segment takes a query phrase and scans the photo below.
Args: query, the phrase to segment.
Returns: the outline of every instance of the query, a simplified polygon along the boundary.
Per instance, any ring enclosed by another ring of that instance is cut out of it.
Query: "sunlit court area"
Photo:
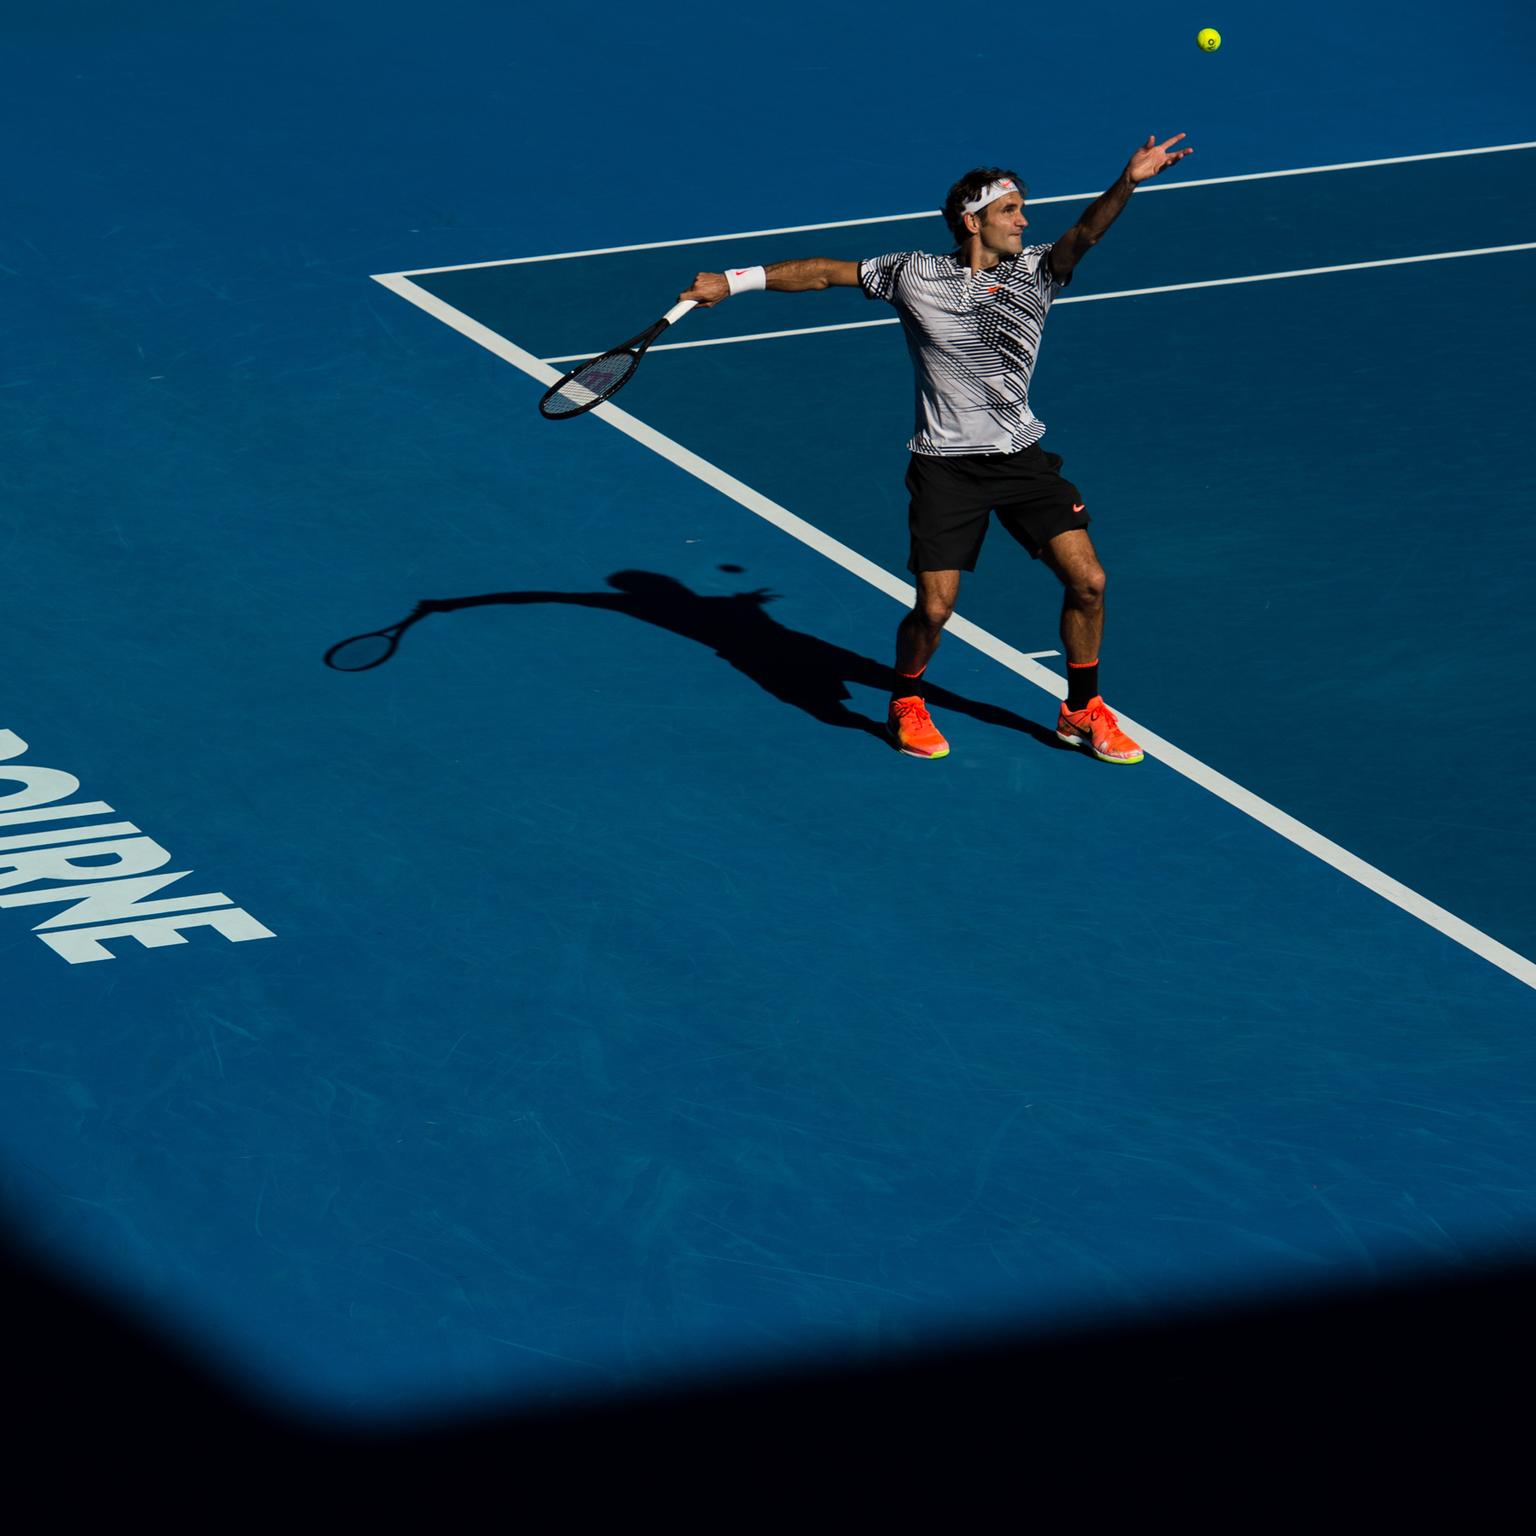
[[[1477,1373],[1518,1362],[1536,1252],[1536,617],[1531,355],[1536,354],[1536,12],[1513,3],[1293,6],[1150,14],[1118,1],[981,27],[910,2],[801,17],[707,7],[293,6],[64,3],[7,17],[8,208],[0,222],[0,537],[9,621],[0,741],[0,1166],[15,1378],[44,1440],[236,1425],[290,1447],[598,1446],[663,1426],[829,1425],[1012,1438],[1093,1397],[1147,1437],[1233,1402],[1252,1415],[1486,1406]],[[546,389],[666,313],[702,272],[955,248],[939,205],[963,171],[1007,166],[1026,181],[1027,247],[1064,237],[1147,140],[1195,150],[1140,186],[1052,303],[1028,400],[1085,504],[1106,579],[1102,693],[1146,759],[1111,765],[1057,736],[1067,673],[1054,575],[994,525],[925,676],[947,757],[897,752],[886,729],[897,624],[913,603],[906,520],[914,371],[896,309],[860,291],[746,292],[678,317],[612,400],[566,421],[540,416]]]

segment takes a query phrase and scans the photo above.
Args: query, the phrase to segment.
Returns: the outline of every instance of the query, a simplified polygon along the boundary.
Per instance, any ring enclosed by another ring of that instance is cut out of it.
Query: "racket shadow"
[[[407,617],[386,628],[353,636],[333,644],[323,656],[324,664],[331,669],[346,672],[358,672],[372,670],[386,662],[394,655],[404,634],[437,606],[432,601],[426,599],[418,604]]]
[[[765,611],[775,597],[764,588],[716,598],[697,593],[675,578],[656,572],[624,569],[606,578],[609,591],[567,592],[539,590],[499,592],[424,601],[398,629],[397,635],[429,615],[444,615],[474,608],[555,604],[615,613],[668,631],[706,647],[771,696],[830,727],[861,731],[890,746],[883,723],[848,708],[851,684],[889,692],[892,667],[818,637],[781,624]],[[1063,750],[1053,731],[1006,708],[930,684],[925,692],[931,706],[1026,735],[1055,750]]]

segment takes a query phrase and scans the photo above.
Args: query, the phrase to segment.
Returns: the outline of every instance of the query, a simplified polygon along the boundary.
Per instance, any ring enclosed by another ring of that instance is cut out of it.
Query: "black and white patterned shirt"
[[[975,276],[959,255],[904,252],[867,259],[859,264],[859,281],[867,297],[891,303],[898,312],[914,367],[916,394],[916,426],[907,448],[922,455],[1016,452],[1039,441],[1046,429],[1028,407],[1028,389],[1047,312],[1064,285],[1053,277],[1047,259],[1051,244],[1028,247]]]

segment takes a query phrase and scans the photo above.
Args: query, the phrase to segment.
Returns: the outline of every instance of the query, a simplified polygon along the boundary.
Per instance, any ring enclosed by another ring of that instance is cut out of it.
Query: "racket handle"
[[[667,324],[671,325],[697,306],[697,301],[689,300],[683,300],[671,308],[663,317]]]

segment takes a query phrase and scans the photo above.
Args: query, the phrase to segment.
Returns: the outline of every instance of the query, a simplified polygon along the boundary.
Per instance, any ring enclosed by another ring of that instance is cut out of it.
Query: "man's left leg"
[[[1104,762],[1125,764],[1141,762],[1144,751],[1121,730],[1113,713],[1108,709],[1099,693],[1098,668],[1104,621],[1105,574],[1086,529],[1074,528],[1053,537],[1041,552],[1041,557],[1063,584],[1060,634],[1067,662],[1069,691],[1058,716],[1057,735],[1063,742],[1083,746]]]

